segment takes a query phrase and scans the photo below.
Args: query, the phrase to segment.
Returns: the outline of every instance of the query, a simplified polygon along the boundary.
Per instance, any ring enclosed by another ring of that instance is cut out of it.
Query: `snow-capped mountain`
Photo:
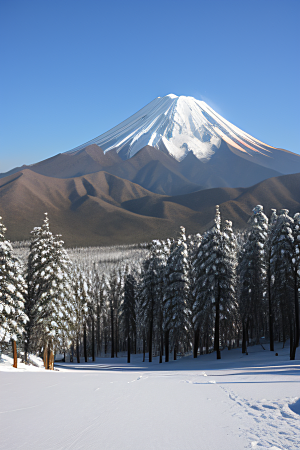
[[[94,139],[73,149],[29,166],[16,167],[7,173],[0,174],[2,178],[27,168],[32,171],[53,178],[75,178],[97,172],[104,172],[132,182],[154,193],[168,195],[178,195],[216,187],[248,187],[268,178],[300,172],[300,155],[265,144],[241,130],[223,118],[204,102],[189,97],[170,94],[162,98],[158,97],[132,116],[109,131]]]
[[[116,150],[123,159],[131,158],[147,144],[173,156],[178,161],[182,161],[190,151],[200,160],[204,162],[208,161],[219,149],[223,140],[230,146],[231,150],[243,157],[261,165],[277,170],[282,167],[275,167],[269,160],[274,158],[274,152],[275,148],[260,141],[241,130],[222,117],[203,101],[190,97],[171,94],[162,97],[158,97],[132,116],[107,132],[92,140],[69,151],[68,153],[73,153],[81,150],[92,144],[96,144],[102,148],[105,153],[112,149]]]

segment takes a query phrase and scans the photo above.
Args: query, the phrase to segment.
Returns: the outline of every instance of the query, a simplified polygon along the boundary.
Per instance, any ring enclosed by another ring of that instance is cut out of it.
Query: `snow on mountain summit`
[[[97,144],[106,152],[114,148],[124,160],[130,158],[148,144],[166,153],[170,154],[178,161],[182,161],[191,150],[199,160],[208,161],[220,146],[222,139],[236,151],[244,153],[243,157],[258,154],[267,156],[272,148],[247,134],[223,118],[204,102],[188,96],[177,96],[173,94],[169,94],[163,97],[158,97],[136,113],[110,130],[96,138],[67,152],[72,153],[79,151],[92,144]]]

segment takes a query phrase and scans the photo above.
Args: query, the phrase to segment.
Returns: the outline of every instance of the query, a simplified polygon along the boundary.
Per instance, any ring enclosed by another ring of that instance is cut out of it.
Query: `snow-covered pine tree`
[[[22,340],[24,332],[24,326],[28,320],[24,307],[26,291],[26,287],[19,261],[13,255],[12,247],[9,241],[5,239],[5,235],[6,229],[2,222],[2,217],[0,217],[0,352],[7,348],[8,342],[13,341],[13,351],[15,359],[16,357],[16,343]]]
[[[169,240],[165,241],[153,240],[150,249],[148,257],[143,262],[139,281],[137,299],[138,299],[137,312],[138,321],[140,326],[137,328],[141,329],[143,342],[143,352],[145,360],[145,345],[147,336],[149,355],[149,362],[152,362],[152,355],[153,343],[159,344],[160,362],[162,362],[163,344],[163,306],[162,302],[163,294],[163,272],[166,261],[166,255],[169,250]]]
[[[116,324],[118,312],[118,301],[119,285],[120,281],[116,269],[113,269],[110,275],[108,282],[108,290],[107,295],[109,304],[110,316],[110,321],[111,343],[111,358],[115,358],[115,352],[117,352],[116,337]]]
[[[135,300],[135,281],[134,277],[130,274],[125,276],[124,289],[124,295],[123,300],[121,304],[120,311],[120,320],[126,341],[127,345],[127,362],[130,363],[131,345],[133,338],[136,334],[136,323]]]
[[[201,313],[202,311],[199,304],[197,300],[198,284],[198,279],[197,275],[198,271],[198,266],[200,261],[198,257],[199,256],[202,239],[202,237],[199,233],[194,236],[188,236],[187,243],[188,259],[188,268],[189,286],[187,302],[187,317],[192,336],[193,342],[193,355],[196,359],[199,345],[201,338]]]
[[[270,219],[268,229],[268,238],[265,247],[266,260],[267,276],[267,290],[269,310],[269,325],[270,347],[270,351],[274,351],[274,309],[272,295],[272,285],[271,262],[270,264],[271,259],[272,241],[272,237],[275,225],[276,225],[277,219],[276,209],[271,209],[272,213]]]
[[[54,356],[54,350],[64,347],[69,344],[69,340],[71,333],[71,327],[70,318],[72,311],[72,292],[70,279],[71,263],[69,258],[63,246],[63,242],[59,236],[53,236],[49,228],[49,221],[48,216],[46,213],[42,227],[33,229],[29,258],[27,278],[28,290],[28,295],[26,301],[26,308],[30,320],[26,335],[27,343],[25,351],[27,354],[28,348],[32,351],[39,351],[43,346],[46,365],[47,369],[49,365],[49,360],[48,353],[50,353],[51,363],[51,368],[53,368]]]
[[[243,326],[243,338],[242,351],[246,352],[246,335],[250,326],[254,332],[256,343],[259,343],[260,334],[267,314],[266,293],[267,270],[266,263],[266,247],[268,236],[268,217],[264,214],[262,205],[258,205],[253,209],[253,213],[250,219],[251,228],[246,237],[245,242],[240,254],[239,263],[240,301],[240,308]]]
[[[83,271],[80,267],[76,267],[73,271],[73,312],[72,316],[73,328],[73,339],[76,343],[76,351],[77,363],[80,363],[80,346],[81,340],[84,336],[86,332],[86,323],[88,318],[89,308],[88,309],[89,301],[89,293],[88,286],[85,275]],[[86,360],[87,358],[86,349],[86,345],[84,345],[84,351]]]
[[[293,230],[294,240],[294,256],[293,260],[294,270],[294,290],[295,312],[295,347],[299,346],[300,331],[299,316],[299,301],[300,267],[300,213],[296,213],[294,216],[294,226]]]
[[[96,338],[96,353],[98,357],[101,352],[101,334],[103,321],[104,305],[104,296],[103,294],[105,283],[104,275],[101,276],[94,263],[92,274],[92,286],[91,284],[92,291],[91,295],[93,304],[93,313],[92,322],[94,319],[94,323]],[[93,328],[93,323],[91,327]],[[93,335],[93,329],[92,333]]]
[[[218,204],[216,208],[215,224],[203,237],[201,248],[203,262],[200,266],[199,281],[200,290],[199,300],[209,316],[215,318],[214,325],[214,349],[217,354],[217,359],[221,359],[220,346],[220,318],[226,318],[231,311],[235,309],[236,301],[235,289],[236,281],[236,266],[237,262],[236,255],[236,239],[231,227],[231,222],[227,220],[224,231],[221,230],[221,218]]]
[[[149,362],[152,362],[153,333],[155,323],[155,319],[157,316],[157,290],[156,267],[157,262],[154,250],[154,243],[152,243],[149,257],[143,262],[139,291],[141,305],[141,309],[143,316],[143,323],[145,327],[143,339],[143,352],[145,356],[145,342],[147,336],[148,338]]]
[[[293,265],[294,247],[293,224],[294,220],[288,215],[289,210],[282,209],[273,230],[271,242],[271,259],[270,263],[271,275],[273,282],[273,293],[272,297],[275,301],[281,314],[283,339],[285,341],[287,333],[290,339],[290,360],[295,359],[295,348],[294,344],[295,328],[295,315],[294,292],[294,269]]]
[[[188,316],[187,312],[188,304],[189,276],[188,255],[185,231],[185,227],[180,227],[180,232],[178,238],[172,247],[165,270],[165,286],[164,301],[166,318],[172,332],[172,337],[174,352],[174,359],[176,359],[178,345],[182,337],[187,333],[188,327]]]
[[[164,241],[157,240],[153,241],[155,246],[153,250],[154,250],[156,257],[156,265],[155,269],[156,281],[156,291],[157,313],[157,320],[155,321],[157,326],[157,331],[159,343],[159,363],[162,363],[162,360],[164,352],[164,318],[165,314],[164,305],[165,307],[164,298],[164,277],[168,259],[170,255],[171,243],[171,239],[166,239],[168,240]],[[166,353],[166,360],[168,361],[168,356]]]
[[[101,278],[102,301],[101,312],[100,318],[101,316],[102,332],[102,339],[104,342],[104,352],[106,356],[106,353],[107,355],[109,338],[111,330],[110,329],[110,303],[109,286],[108,281],[104,274],[103,274]]]
[[[220,307],[221,315],[223,326],[224,340],[229,349],[231,348],[232,339],[236,338],[236,331],[239,320],[239,314],[237,294],[236,288],[237,284],[237,263],[238,265],[237,252],[238,247],[236,236],[232,228],[232,222],[228,220],[225,220],[225,225],[223,229],[223,250],[226,272],[220,271],[223,275],[221,280],[222,300]]]

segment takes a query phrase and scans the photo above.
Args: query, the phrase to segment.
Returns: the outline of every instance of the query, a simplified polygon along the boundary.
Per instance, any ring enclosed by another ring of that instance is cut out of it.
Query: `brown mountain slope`
[[[223,140],[221,146],[208,162],[204,163],[196,158],[193,153],[189,152],[185,159],[179,162],[169,155],[148,145],[143,148],[130,159],[122,160],[114,149],[104,154],[103,150],[94,144],[74,153],[63,153],[30,166],[14,169],[7,174],[0,174],[0,178],[17,172],[21,170],[28,169],[39,174],[56,178],[72,178],[104,171],[116,176],[133,182],[152,192],[164,195],[174,195],[183,194],[216,187],[246,187],[268,178],[280,175],[280,173],[249,161],[235,154],[234,149],[228,146]]]
[[[67,246],[109,245],[147,241],[154,238],[164,238],[175,235],[180,225],[184,225],[189,233],[202,232],[212,224],[216,204],[220,204],[220,208],[224,218],[232,220],[235,228],[244,227],[253,207],[257,204],[263,204],[267,213],[273,208],[288,208],[292,214],[300,210],[300,174],[287,175],[269,179],[249,188],[234,189],[230,188],[217,188],[171,197],[155,194],[134,183],[104,172],[100,172],[70,179],[57,179],[37,174],[27,169],[2,179],[0,183],[0,213],[8,229],[8,238],[15,240],[28,239],[32,228],[41,224],[44,212],[48,211],[53,232],[62,234]]]

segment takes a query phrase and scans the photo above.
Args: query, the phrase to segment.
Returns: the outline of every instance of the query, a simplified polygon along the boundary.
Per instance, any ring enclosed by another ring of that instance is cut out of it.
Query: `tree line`
[[[274,209],[269,219],[260,204],[254,208],[246,230],[234,232],[231,220],[222,221],[218,205],[213,226],[202,235],[187,236],[182,226],[176,239],[156,240],[149,244],[146,256],[139,264],[113,265],[109,273],[103,273],[97,261],[89,268],[71,262],[60,236],[51,234],[47,213],[41,227],[32,230],[28,260],[22,265],[14,255],[12,245],[5,237],[5,228],[0,218],[0,350],[5,352],[11,345],[16,359],[17,346],[26,363],[31,353],[43,355],[45,368],[53,368],[54,353],[70,353],[71,360],[79,362],[82,355],[86,362],[90,356],[93,360],[103,353],[115,357],[126,350],[128,363],[132,353],[140,353],[151,362],[154,356],[159,356],[159,362],[168,362],[172,351],[173,358],[192,350],[194,356],[215,351],[217,359],[221,359],[221,348],[240,347],[245,354],[250,343],[259,344],[262,336],[270,341],[270,350],[274,352],[274,341],[290,342],[290,359],[294,359],[299,342],[300,212],[290,217],[288,210],[282,209],[278,215]]]

